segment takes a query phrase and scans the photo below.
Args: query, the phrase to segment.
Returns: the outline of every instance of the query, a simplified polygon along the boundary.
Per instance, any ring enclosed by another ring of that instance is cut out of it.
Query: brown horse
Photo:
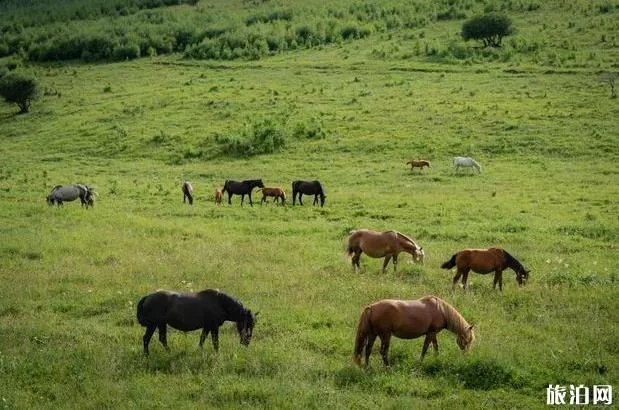
[[[420,168],[420,172],[422,171],[424,167],[426,167],[430,168],[430,162],[425,160],[411,160],[407,162],[407,165],[411,164],[411,171],[413,171],[415,167]]]
[[[376,258],[384,257],[383,272],[384,273],[389,262],[393,258],[394,273],[396,269],[398,254],[401,252],[406,252],[412,255],[413,260],[423,264],[423,260],[425,255],[423,248],[418,246],[412,239],[401,233],[392,230],[383,232],[379,232],[365,229],[361,229],[352,231],[348,239],[348,255],[352,255],[352,264],[353,268],[360,268],[360,256],[364,251],[369,257]]]
[[[222,202],[223,196],[222,190],[217,188],[215,190],[215,204],[216,202],[219,206]]]
[[[381,347],[380,352],[385,366],[389,366],[388,354],[391,335],[403,339],[413,339],[426,335],[421,354],[421,360],[425,355],[431,342],[438,355],[438,345],[436,336],[442,329],[447,329],[457,335],[457,343],[461,350],[468,351],[475,338],[473,327],[460,314],[455,308],[438,297],[429,295],[417,300],[381,300],[366,307],[361,315],[358,326],[354,350],[354,362],[361,367],[361,355],[365,346],[365,364],[367,368],[373,344],[377,336],[381,341]]]
[[[261,206],[267,199],[267,197],[274,197],[274,202],[279,202],[281,198],[281,204],[284,206],[286,198],[285,191],[280,187],[266,187],[257,190],[261,191],[263,195],[261,202]]]
[[[462,277],[463,288],[465,289],[469,271],[473,271],[482,274],[494,272],[494,278],[493,289],[495,289],[498,282],[501,292],[503,285],[502,274],[503,270],[510,268],[516,272],[516,277],[517,281],[520,286],[524,285],[528,279],[529,271],[524,268],[522,264],[506,251],[500,248],[490,248],[488,249],[465,249],[453,255],[450,260],[442,264],[440,268],[447,269],[451,269],[457,266],[457,272],[453,280],[452,289],[454,288],[459,278]]]

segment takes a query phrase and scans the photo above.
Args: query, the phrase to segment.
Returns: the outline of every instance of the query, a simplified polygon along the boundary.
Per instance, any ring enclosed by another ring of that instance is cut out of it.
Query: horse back
[[[499,248],[490,248],[488,249],[467,249],[459,252],[456,258],[456,263],[459,268],[462,268],[467,266],[478,273],[487,273],[503,266],[505,259],[503,255],[503,250]]]
[[[444,327],[444,321],[435,302],[431,300],[408,300],[386,299],[377,302],[371,305],[372,314],[371,317],[371,324],[373,328],[380,332],[387,332],[392,333],[397,337],[405,339],[411,339],[419,337],[425,334],[430,330],[439,330]]]

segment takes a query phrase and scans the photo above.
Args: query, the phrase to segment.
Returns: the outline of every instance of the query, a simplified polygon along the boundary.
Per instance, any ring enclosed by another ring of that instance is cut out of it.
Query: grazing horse
[[[215,203],[219,205],[222,203],[223,194],[221,189],[216,188],[215,191]]]
[[[422,171],[424,167],[426,167],[430,168],[430,162],[425,160],[411,160],[406,163],[407,165],[411,164],[411,173],[415,167],[420,168],[420,172]]]
[[[253,189],[257,187],[264,188],[264,185],[261,179],[254,180],[243,180],[245,181],[226,180],[222,192],[228,192],[228,204],[231,204],[231,198],[233,194],[241,195],[241,207],[243,204],[245,194],[248,195],[250,204],[253,208],[253,203],[251,197],[251,193]]]
[[[447,269],[451,269],[457,266],[457,273],[453,279],[452,288],[454,288],[459,278],[462,277],[463,288],[466,289],[468,275],[471,270],[478,273],[483,274],[494,272],[493,290],[499,283],[499,288],[502,292],[503,283],[502,274],[503,270],[510,268],[516,272],[516,277],[517,281],[520,286],[524,285],[528,279],[529,271],[524,268],[522,264],[506,251],[500,248],[490,248],[488,249],[466,249],[458,252],[451,257],[451,259],[442,264],[440,268]]]
[[[137,303],[137,321],[147,329],[143,337],[144,354],[149,355],[148,347],[150,340],[156,329],[159,329],[159,339],[165,349],[169,350],[167,343],[167,325],[184,332],[202,329],[199,344],[201,348],[210,331],[214,348],[217,352],[219,345],[219,327],[226,321],[236,322],[241,344],[249,345],[258,312],[254,314],[243,306],[240,302],[220,291],[211,289],[207,289],[196,293],[180,293],[161,290],[144,297]]]
[[[183,199],[183,201],[185,204],[187,199],[189,203],[191,206],[193,203],[193,188],[190,182],[188,181],[184,181],[182,185]]]
[[[475,338],[473,327],[460,314],[455,308],[438,297],[429,295],[417,300],[399,300],[387,299],[376,302],[364,308],[359,321],[354,350],[354,362],[361,367],[361,355],[365,346],[365,367],[367,367],[373,344],[377,336],[381,341],[381,347],[380,352],[385,366],[389,366],[388,353],[391,335],[403,339],[413,339],[426,335],[421,354],[421,360],[425,355],[431,342],[438,355],[438,345],[436,336],[442,329],[447,329],[457,335],[457,343],[461,350],[466,351],[470,348]]]
[[[297,180],[292,182],[293,200],[293,205],[295,205],[296,199],[298,195],[300,205],[303,205],[302,200],[302,194],[310,195],[314,195],[313,205],[317,205],[316,204],[320,196],[320,203],[322,208],[325,202],[326,196],[322,184],[317,180],[311,181],[307,181]]]
[[[46,198],[47,203],[51,206],[55,203],[59,206],[62,206],[64,201],[69,202],[79,198],[83,207],[94,207],[94,203],[96,194],[94,188],[82,184],[66,185],[57,185],[53,187],[50,193]]]
[[[472,158],[468,157],[453,157],[452,162],[456,173],[458,173],[459,168],[462,167],[467,167],[475,169],[479,174],[481,171],[481,165],[476,161]]]
[[[379,232],[365,229],[361,229],[352,231],[348,239],[348,246],[347,251],[349,256],[353,254],[352,261],[353,269],[360,267],[360,256],[364,252],[369,256],[373,258],[385,257],[382,272],[385,272],[390,259],[393,259],[394,273],[396,269],[398,254],[401,252],[406,252],[412,255],[413,260],[422,264],[425,254],[422,248],[417,245],[412,239],[401,233],[393,230],[383,232]]]
[[[282,188],[278,187],[267,187],[257,190],[262,192],[263,196],[261,202],[261,206],[267,199],[267,197],[274,197],[274,202],[280,203],[279,202],[281,198],[281,204],[284,205],[286,198],[285,192]]]

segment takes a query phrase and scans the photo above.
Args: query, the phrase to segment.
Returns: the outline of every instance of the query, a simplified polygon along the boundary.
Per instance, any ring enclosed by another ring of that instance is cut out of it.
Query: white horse
[[[481,165],[476,161],[472,158],[468,157],[453,157],[453,165],[456,173],[457,173],[459,168],[462,167],[470,167],[476,169],[479,174],[481,171]]]

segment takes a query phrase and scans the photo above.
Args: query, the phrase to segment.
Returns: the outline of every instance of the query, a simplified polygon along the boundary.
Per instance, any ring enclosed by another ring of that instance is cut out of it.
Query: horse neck
[[[245,309],[243,305],[229,296],[219,292],[217,296],[223,308],[227,315],[226,320],[237,322],[241,320],[245,312]]]
[[[407,239],[400,236],[398,236],[398,240],[400,244],[404,251],[412,255],[415,255],[415,251],[418,249],[417,245],[413,242]]]
[[[446,302],[436,297],[437,302],[445,320],[446,324],[446,328],[453,333],[459,335],[465,333],[470,326],[463,316],[458,313],[455,308],[454,308]]]
[[[504,250],[503,249],[503,253],[505,257],[507,266],[516,272],[520,272],[524,270],[524,268],[522,264],[506,251]]]

